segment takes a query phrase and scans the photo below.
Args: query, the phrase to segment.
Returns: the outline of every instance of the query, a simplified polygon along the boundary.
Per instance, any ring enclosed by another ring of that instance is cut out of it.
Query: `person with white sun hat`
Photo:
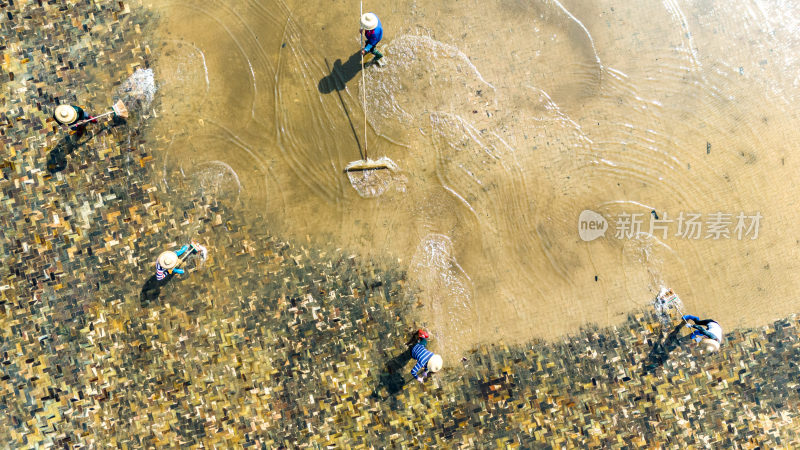
[[[417,361],[410,373],[420,382],[423,382],[428,373],[434,373],[440,371],[443,365],[443,361],[441,356],[434,353],[427,349],[427,345],[428,333],[423,330],[418,330],[418,342],[412,349],[411,357]],[[423,369],[426,370],[420,374]]]
[[[92,123],[97,123],[97,120],[85,112],[81,107],[73,105],[65,105],[59,105],[55,108],[53,117],[58,123],[69,126],[73,130],[82,133],[85,129],[86,124],[78,125],[73,125],[81,121],[91,120]]]
[[[156,279],[160,281],[165,279],[168,275],[175,274],[183,274],[186,272],[178,266],[184,261],[179,258],[189,249],[190,254],[201,253],[204,261],[207,257],[207,249],[201,245],[196,243],[194,243],[185,245],[176,251],[166,251],[160,254],[156,262]]]
[[[371,53],[375,56],[372,61],[376,65],[380,66],[379,60],[384,56],[377,50],[377,45],[381,40],[383,36],[383,30],[381,22],[376,14],[370,12],[362,15],[360,20],[361,30],[366,40],[366,45],[361,49],[361,54]]]

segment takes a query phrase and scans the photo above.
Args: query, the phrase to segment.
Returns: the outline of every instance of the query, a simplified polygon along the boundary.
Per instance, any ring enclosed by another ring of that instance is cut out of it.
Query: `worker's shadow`
[[[62,171],[67,167],[68,161],[67,157],[73,153],[79,148],[85,145],[93,139],[104,132],[126,123],[125,119],[115,116],[109,123],[100,128],[91,130],[86,130],[82,133],[67,134],[60,140],[56,144],[49,152],[46,166],[48,171],[52,174]]]
[[[644,374],[650,373],[654,372],[657,368],[662,366],[669,358],[670,353],[683,342],[688,339],[688,336],[681,337],[679,332],[684,328],[684,324],[680,323],[667,335],[659,341],[654,343],[652,348],[647,357],[642,363],[642,369]]]
[[[410,378],[410,372],[405,371],[405,367],[412,358],[412,350],[413,346],[417,341],[415,334],[406,344],[407,350],[389,360],[380,374],[378,385],[370,396],[374,399],[381,399],[394,398],[396,394],[400,392]]]
[[[356,51],[343,65],[340,59],[335,60],[332,70],[329,65],[330,74],[320,80],[318,84],[318,89],[320,93],[327,94],[334,91],[340,91],[346,89],[346,84],[358,74],[361,69],[361,58],[360,51]],[[326,65],[328,64],[326,59]]]
[[[140,294],[140,303],[142,307],[146,307],[157,302],[159,298],[162,289],[167,283],[171,281],[174,276],[174,273],[170,273],[162,280],[158,280],[156,275],[152,275],[145,283],[142,287]]]

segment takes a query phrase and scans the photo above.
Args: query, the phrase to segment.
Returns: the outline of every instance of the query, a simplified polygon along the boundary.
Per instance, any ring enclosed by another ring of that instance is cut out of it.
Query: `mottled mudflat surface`
[[[149,127],[158,120],[157,107],[134,112],[128,120],[98,124],[83,136],[69,135],[49,118],[56,103],[78,103],[97,113],[113,102],[113,90],[136,69],[150,66],[147,25],[152,20],[136,2],[102,1],[5,1],[1,4],[3,37],[0,46],[2,178],[0,298],[0,440],[10,447],[82,446],[140,448],[172,446],[293,448],[303,446],[374,447],[566,447],[570,448],[699,447],[773,448],[798,446],[800,332],[795,315],[762,328],[731,330],[720,354],[706,358],[677,340],[648,313],[633,314],[617,328],[587,329],[557,341],[486,345],[445,362],[445,370],[422,385],[412,380],[405,342],[417,325],[409,317],[426,303],[408,286],[402,263],[388,258],[367,260],[322,239],[289,240],[254,225],[180,177],[163,179],[152,163],[165,143],[147,136]],[[194,239],[209,247],[209,261],[161,285],[153,280],[156,255]]]

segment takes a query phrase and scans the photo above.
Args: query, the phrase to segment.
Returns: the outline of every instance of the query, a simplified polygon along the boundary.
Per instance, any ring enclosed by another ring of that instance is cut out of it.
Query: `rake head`
[[[382,157],[377,160],[372,160],[370,159],[353,161],[344,168],[344,172],[357,172],[375,170],[391,170],[395,171],[399,169],[396,164],[388,158]]]
[[[112,104],[112,109],[115,115],[116,115],[123,118],[127,118],[129,113],[128,112],[127,108],[124,103],[120,100],[118,100],[113,106]]]

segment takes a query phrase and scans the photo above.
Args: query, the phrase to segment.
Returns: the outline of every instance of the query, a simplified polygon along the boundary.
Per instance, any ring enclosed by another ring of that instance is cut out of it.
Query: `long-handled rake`
[[[367,152],[368,147],[367,142],[367,121],[366,98],[366,83],[364,69],[364,56],[362,53],[361,58],[362,88],[362,101],[364,112],[364,159],[351,162],[345,167],[344,172],[352,172],[389,169],[390,170],[397,170],[396,164],[387,157],[382,157],[376,160],[369,160]],[[361,48],[364,49],[363,41],[364,33],[360,31]],[[361,3],[360,17],[363,16],[363,1]]]
[[[102,114],[91,119],[87,119],[76,123],[70,126],[74,127],[82,125],[91,121],[96,120],[102,117],[113,114],[119,117],[127,118],[129,114],[127,108],[124,103],[119,99],[112,107],[112,111]]]

